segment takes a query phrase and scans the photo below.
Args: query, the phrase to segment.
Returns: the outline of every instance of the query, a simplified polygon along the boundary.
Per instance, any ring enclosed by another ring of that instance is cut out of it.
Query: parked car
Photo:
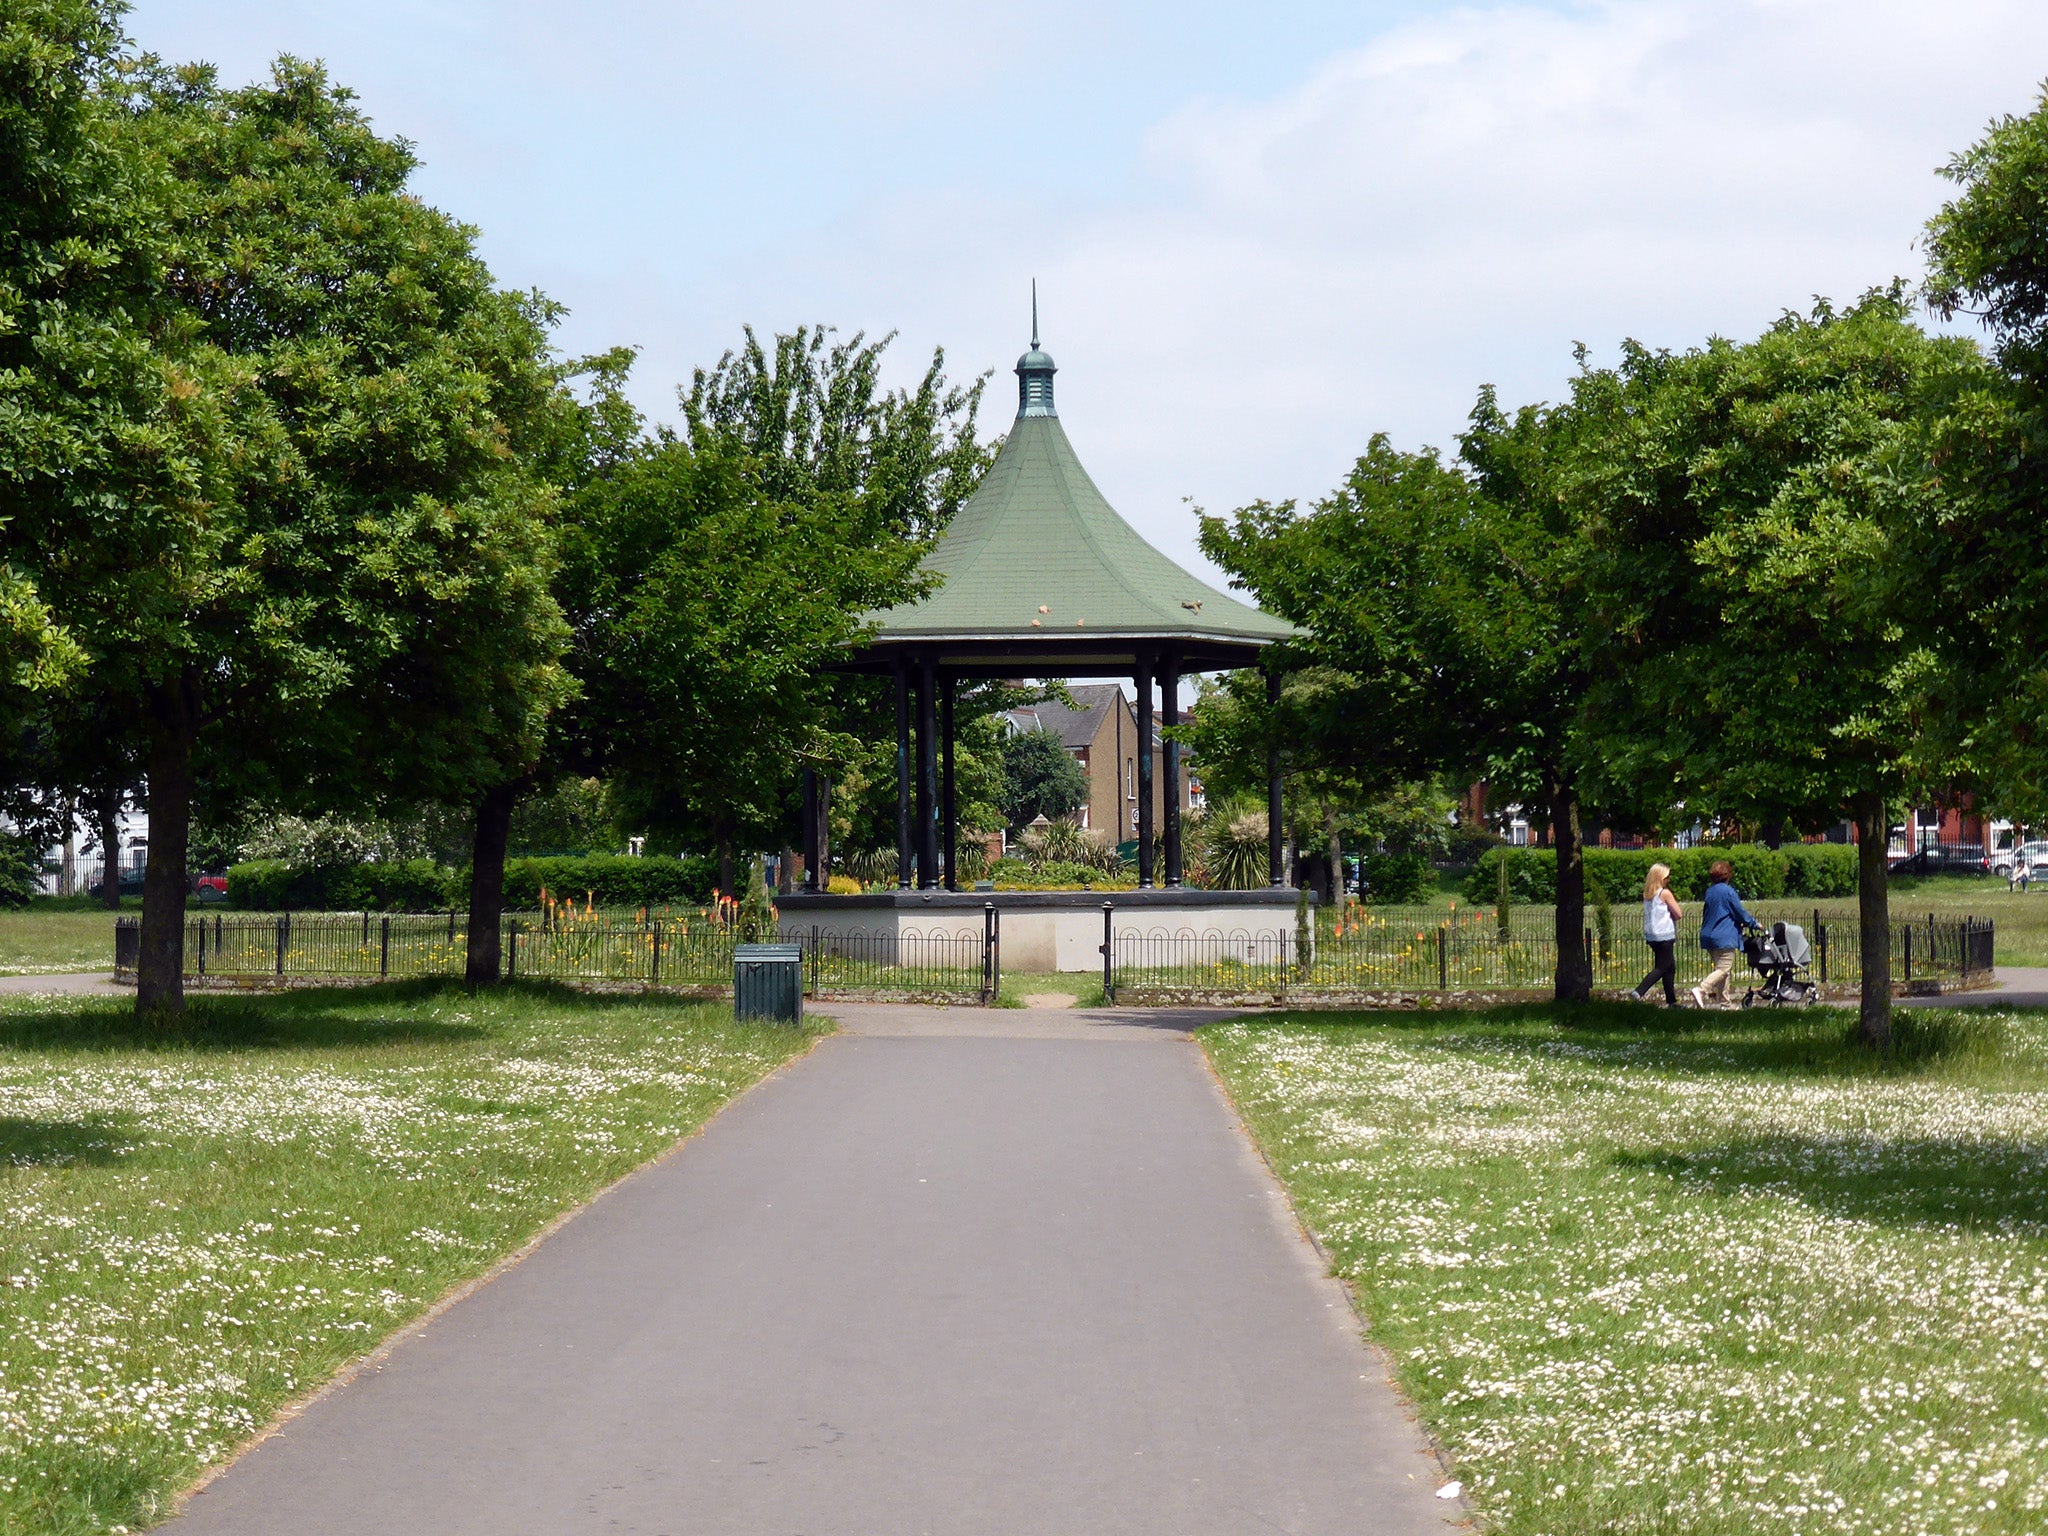
[[[1980,844],[1951,844],[1931,843],[1910,854],[1891,860],[1888,867],[1891,873],[1910,875],[1955,874],[1986,875],[1992,872],[1992,859]]]
[[[201,874],[194,879],[193,894],[198,903],[209,904],[225,902],[228,894],[226,876],[221,874]]]
[[[2002,878],[2009,878],[2016,857],[2024,860],[2028,869],[2036,879],[2048,874],[2048,840],[2026,842],[2015,849],[2008,848],[1993,855],[1993,871]]]
[[[143,894],[144,874],[141,868],[123,869],[118,872],[118,895],[124,898],[131,896],[139,897]],[[88,894],[96,899],[104,896],[104,875],[101,880],[95,881],[89,887]]]

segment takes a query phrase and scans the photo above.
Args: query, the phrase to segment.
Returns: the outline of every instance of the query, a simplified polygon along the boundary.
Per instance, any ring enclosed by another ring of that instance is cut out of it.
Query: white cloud
[[[1183,495],[1220,509],[1260,496],[1312,495],[1332,485],[1374,430],[1446,444],[1485,380],[1513,401],[1558,395],[1577,339],[1608,355],[1624,335],[1679,348],[1713,333],[1749,334],[1818,293],[1843,298],[1920,268],[1912,242],[1945,193],[1933,170],[1999,112],[2028,110],[2048,64],[2048,7],[1982,0],[1937,5],[1891,0],[1645,0],[1559,12],[1522,5],[1460,11],[1397,29],[1268,101],[1189,103],[1153,127],[1142,148],[1149,180],[1121,205],[1063,206],[981,189],[935,190],[844,220],[798,261],[772,261],[735,284],[729,298],[760,319],[814,312],[902,326],[917,342],[949,338],[958,362],[1005,369],[1022,342],[1024,276],[1040,276],[1067,426],[1112,501],[1177,556],[1192,549]],[[993,398],[997,423],[1009,414],[1006,373]]]

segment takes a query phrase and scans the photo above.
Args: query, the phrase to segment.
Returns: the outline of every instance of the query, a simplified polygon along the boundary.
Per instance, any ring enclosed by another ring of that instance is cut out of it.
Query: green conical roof
[[[1052,359],[1035,347],[1019,361],[1020,412],[995,461],[921,567],[943,580],[927,598],[866,616],[876,626],[867,643],[975,639],[1078,641],[1097,636],[1258,647],[1295,635],[1294,627],[1198,580],[1145,540],[1111,507],[1083,468],[1052,406]]]

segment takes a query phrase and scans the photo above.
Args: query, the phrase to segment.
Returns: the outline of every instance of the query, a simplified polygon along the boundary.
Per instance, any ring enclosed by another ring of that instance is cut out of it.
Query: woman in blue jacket
[[[1703,901],[1700,944],[1712,956],[1712,969],[1702,983],[1691,990],[1696,1007],[1709,1007],[1709,998],[1717,998],[1721,1006],[1734,1006],[1728,985],[1744,926],[1758,926],[1732,884],[1732,868],[1727,860],[1716,860],[1709,869],[1709,882]]]

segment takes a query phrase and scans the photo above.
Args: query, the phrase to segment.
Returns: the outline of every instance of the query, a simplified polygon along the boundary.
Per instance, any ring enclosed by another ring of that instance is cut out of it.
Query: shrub
[[[1469,867],[1477,864],[1489,850],[1503,845],[1498,835],[1483,825],[1461,824],[1449,830],[1447,838],[1447,862],[1456,867]]]
[[[834,874],[829,877],[827,888],[828,894],[845,895],[861,894],[863,888],[861,882],[848,875]]]
[[[232,866],[228,872],[228,899],[231,905],[249,910],[335,910],[402,911],[444,910],[467,903],[467,882],[464,873],[423,858],[393,863],[295,866],[280,860],[255,860]]]
[[[0,836],[0,908],[15,909],[27,907],[39,892],[40,852],[27,838]]]
[[[468,872],[419,859],[398,862],[296,867],[281,860],[253,860],[232,867],[228,873],[228,900],[235,907],[254,910],[300,910],[423,911],[465,907],[469,896]],[[560,899],[592,900],[599,906],[703,905],[709,901],[716,870],[710,859],[597,855],[507,860],[504,885],[505,905],[513,911],[538,909],[543,886]]]
[[[1596,907],[1601,899],[1620,904],[1638,901],[1651,864],[1661,862],[1671,868],[1670,888],[1681,901],[1698,901],[1704,893],[1711,863],[1724,857],[1731,863],[1735,886],[1746,900],[1773,900],[1789,892],[1790,850],[1773,850],[1755,844],[1729,847],[1703,846],[1684,849],[1652,848],[1629,850],[1590,848],[1585,851],[1587,900]],[[1497,900],[1499,866],[1508,866],[1510,898],[1514,904],[1554,904],[1557,860],[1553,849],[1501,847],[1488,852],[1465,882],[1464,897],[1474,905],[1488,905]]]
[[[709,902],[718,877],[715,861],[702,855],[685,857],[592,855],[511,859],[506,864],[504,888],[506,907],[516,910],[538,909],[543,886],[554,898],[616,907],[701,906]]]
[[[1108,890],[1130,889],[1135,882],[1127,875],[1109,873],[1085,865],[1048,860],[1034,865],[1007,858],[997,862],[991,873],[997,890],[1058,890],[1081,889]]]
[[[1858,850],[1854,844],[1789,844],[1780,851],[1787,857],[1786,894],[1818,899],[1854,895],[1858,888]]]
[[[1362,855],[1366,902],[1374,904],[1417,904],[1429,899],[1432,883],[1432,868],[1426,856],[1418,853],[1395,854],[1380,853]]]

